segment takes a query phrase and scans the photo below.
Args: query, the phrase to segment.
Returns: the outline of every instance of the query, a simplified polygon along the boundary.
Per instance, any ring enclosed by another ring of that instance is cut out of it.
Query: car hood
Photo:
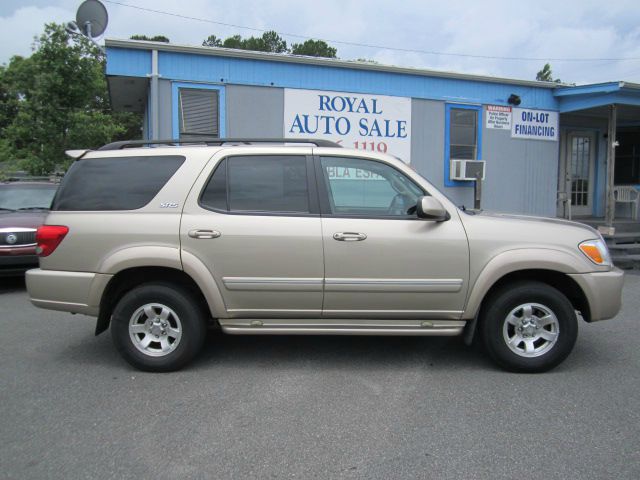
[[[6,212],[0,212],[0,228],[37,228],[43,224],[49,212],[45,210],[41,211],[28,211]]]
[[[590,226],[576,222],[553,218],[524,215],[496,213],[495,212],[472,212],[468,215],[462,214],[460,216],[467,234],[472,262],[472,269],[478,270],[484,267],[483,261],[477,260],[475,265],[473,260],[493,258],[506,252],[517,250],[552,250],[563,253],[574,264],[574,271],[585,271],[605,270],[609,267],[601,267],[593,265],[579,249],[580,242],[601,238],[600,234]],[[545,258],[542,253],[540,259]]]

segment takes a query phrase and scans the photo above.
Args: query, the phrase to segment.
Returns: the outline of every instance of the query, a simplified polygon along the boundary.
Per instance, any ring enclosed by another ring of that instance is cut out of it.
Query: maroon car
[[[42,225],[47,214],[58,185],[54,183],[44,182],[8,182],[0,183],[0,276],[20,274],[27,270],[38,266],[38,258],[35,251],[36,247],[35,238],[37,228]]]

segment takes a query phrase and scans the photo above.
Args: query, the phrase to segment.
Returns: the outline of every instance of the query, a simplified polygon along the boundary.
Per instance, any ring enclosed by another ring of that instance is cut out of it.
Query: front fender
[[[462,317],[467,320],[476,318],[481,304],[487,293],[496,282],[506,275],[515,272],[525,270],[548,270],[568,274],[581,273],[585,271],[585,264],[583,260],[566,252],[558,250],[541,248],[527,248],[505,251],[495,256],[483,267],[469,291],[469,294]]]

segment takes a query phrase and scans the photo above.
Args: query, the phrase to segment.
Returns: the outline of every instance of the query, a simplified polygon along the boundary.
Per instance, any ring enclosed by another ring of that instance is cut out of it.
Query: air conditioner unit
[[[485,177],[485,161],[479,160],[472,160],[452,159],[450,167],[450,179],[454,180],[471,181],[476,180],[478,173],[483,181]]]

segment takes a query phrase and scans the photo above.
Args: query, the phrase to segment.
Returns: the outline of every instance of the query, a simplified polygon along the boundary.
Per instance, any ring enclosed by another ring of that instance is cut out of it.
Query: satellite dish
[[[104,5],[98,0],[86,0],[78,7],[76,18],[76,24],[85,35],[90,38],[98,37],[103,34],[106,29],[108,22],[108,14]]]

